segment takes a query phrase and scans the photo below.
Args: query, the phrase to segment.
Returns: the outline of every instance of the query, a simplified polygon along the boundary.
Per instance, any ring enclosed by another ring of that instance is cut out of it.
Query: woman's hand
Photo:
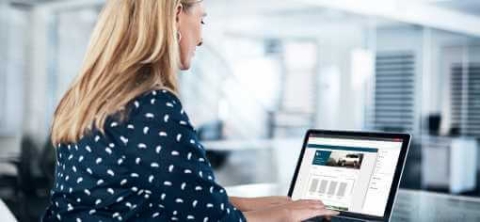
[[[230,197],[230,202],[238,209],[244,212],[246,212],[254,210],[259,210],[268,208],[289,203],[291,200],[289,197],[285,196],[269,196],[269,197],[247,198],[234,197]]]
[[[303,221],[315,217],[319,216],[323,216],[328,218],[332,216],[338,215],[338,212],[326,209],[324,204],[320,201],[316,200],[297,200],[281,205],[261,210],[255,211],[243,212],[248,222],[265,221],[288,222],[292,221],[296,222],[299,221]]]

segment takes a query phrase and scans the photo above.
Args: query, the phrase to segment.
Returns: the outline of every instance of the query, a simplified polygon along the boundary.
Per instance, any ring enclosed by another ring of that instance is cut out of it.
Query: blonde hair
[[[162,88],[177,93],[177,81],[176,76],[179,65],[179,48],[176,25],[176,9],[181,4],[185,10],[199,0],[109,0],[100,15],[99,20],[93,32],[81,71],[61,100],[55,112],[51,132],[52,144],[77,142],[86,133],[94,127],[104,133],[103,127],[108,116],[120,112],[121,119],[125,118],[126,111],[124,107],[134,98],[150,90]]]

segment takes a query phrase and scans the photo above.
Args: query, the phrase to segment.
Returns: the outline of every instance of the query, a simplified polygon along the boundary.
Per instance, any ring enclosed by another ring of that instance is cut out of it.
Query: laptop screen
[[[378,138],[354,136],[337,136],[317,134],[310,134],[305,149],[292,196],[292,200],[305,199],[320,199],[329,209],[381,217],[384,216],[402,146],[403,140],[390,138]]]

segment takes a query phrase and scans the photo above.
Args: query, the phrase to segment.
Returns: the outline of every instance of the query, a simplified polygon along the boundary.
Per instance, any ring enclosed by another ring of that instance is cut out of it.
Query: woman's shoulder
[[[180,121],[184,121],[189,123],[189,119],[183,108],[183,106],[180,100],[177,95],[170,91],[165,89],[156,89],[154,90],[150,90],[138,96],[130,102],[129,106],[128,104],[129,110],[128,119],[133,121],[140,118],[144,120],[161,121],[167,122],[170,119],[175,119]]]
[[[177,96],[177,95],[170,91],[165,89],[153,89],[155,90],[150,90],[138,96],[131,101],[130,105],[133,105],[133,108],[138,109],[142,107],[154,107],[158,108],[162,106],[162,105],[166,107],[172,108],[176,107],[174,106],[180,107],[182,106],[181,102]]]

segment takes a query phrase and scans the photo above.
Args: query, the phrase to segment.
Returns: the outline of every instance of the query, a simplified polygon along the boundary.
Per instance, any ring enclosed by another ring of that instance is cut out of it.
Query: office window
[[[451,126],[453,130],[457,130],[462,135],[480,137],[480,64],[478,63],[467,64],[466,68],[463,64],[453,64],[451,67],[451,113]]]
[[[389,52],[387,53],[378,53],[376,57],[375,87],[374,100],[375,105],[373,119],[375,129],[387,131],[410,131],[414,130],[415,82],[415,57],[413,53],[409,52]]]

